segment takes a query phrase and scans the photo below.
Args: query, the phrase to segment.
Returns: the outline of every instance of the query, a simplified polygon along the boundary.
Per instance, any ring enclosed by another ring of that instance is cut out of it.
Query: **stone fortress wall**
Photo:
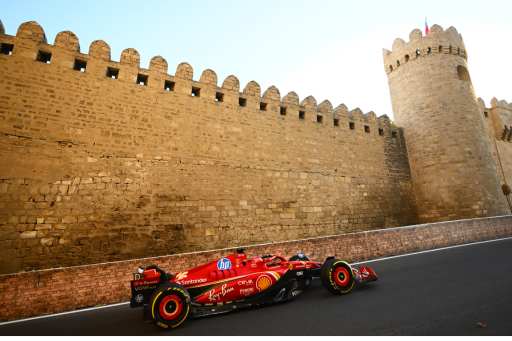
[[[500,176],[501,183],[512,187],[512,135],[511,131],[512,127],[512,103],[508,103],[504,100],[498,101],[495,97],[491,101],[491,107],[487,108],[483,100],[479,97],[479,106],[485,121],[488,134],[496,164],[499,165],[498,175]]]
[[[88,54],[81,53],[78,38],[70,31],[59,32],[52,46],[48,43],[42,27],[33,21],[20,25],[16,36],[7,35],[0,23],[0,244],[0,273],[53,268],[316,237],[410,225],[418,221],[412,181],[403,130],[391,124],[387,116],[378,117],[372,112],[364,114],[357,108],[350,111],[342,104],[335,107],[327,100],[319,104],[310,96],[302,100],[293,91],[283,97],[274,85],[261,94],[260,86],[252,80],[242,91],[235,75],[227,77],[220,87],[214,70],[205,70],[195,82],[192,67],[185,62],[178,66],[175,75],[169,75],[167,62],[160,56],[152,58],[148,69],[141,68],[139,54],[133,49],[123,50],[119,62],[112,61],[108,44],[100,40],[91,43]]]
[[[500,116],[508,122],[508,115],[492,108],[491,113],[495,121],[494,125],[486,123],[485,112],[475,94],[468,69],[466,49],[461,35],[452,27],[444,31],[439,25],[433,25],[427,37],[418,29],[411,31],[408,44],[399,38],[394,41],[392,51],[384,50],[384,63],[389,83],[394,115],[396,124],[404,128],[419,219],[421,223],[511,214],[501,187],[504,172],[497,157],[493,151],[496,132],[510,136],[495,124]],[[508,161],[512,154],[512,149],[506,147],[500,155]],[[512,174],[507,170],[509,179]]]

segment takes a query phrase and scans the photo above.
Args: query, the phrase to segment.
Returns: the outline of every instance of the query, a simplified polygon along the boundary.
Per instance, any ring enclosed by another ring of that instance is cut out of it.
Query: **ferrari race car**
[[[145,268],[140,267],[131,282],[131,295],[130,308],[143,307],[144,320],[149,320],[163,329],[177,328],[188,316],[196,317],[222,313],[245,307],[294,299],[307,290],[313,277],[320,277],[323,286],[334,294],[346,294],[351,290],[355,282],[370,282],[378,279],[376,274],[368,267],[361,266],[359,271],[343,261],[330,256],[325,262],[311,261],[306,255],[299,253],[288,260],[278,255],[270,255],[248,259],[244,249],[238,249],[237,254],[231,255],[174,275],[168,274],[153,264]]]

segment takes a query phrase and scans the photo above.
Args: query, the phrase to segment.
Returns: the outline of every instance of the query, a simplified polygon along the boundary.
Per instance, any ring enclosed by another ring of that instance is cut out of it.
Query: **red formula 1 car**
[[[232,310],[260,304],[284,301],[298,297],[307,290],[313,277],[320,277],[323,287],[335,294],[345,294],[351,290],[355,281],[362,282],[377,281],[377,276],[369,267],[361,266],[359,271],[351,267],[344,261],[330,257],[324,262],[310,261],[308,257],[300,253],[287,260],[277,254],[247,259],[244,249],[238,249],[236,254],[228,256],[175,275],[167,274],[153,264],[144,269],[140,266],[131,283],[132,296],[130,302],[131,308],[144,307],[144,320],[150,320],[161,328],[168,329],[178,327],[188,316],[196,317],[227,312]]]

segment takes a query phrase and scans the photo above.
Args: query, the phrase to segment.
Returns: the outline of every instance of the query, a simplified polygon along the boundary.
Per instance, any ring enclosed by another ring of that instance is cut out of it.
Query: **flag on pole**
[[[425,32],[426,36],[428,36],[429,30],[427,22],[427,18],[425,18]]]

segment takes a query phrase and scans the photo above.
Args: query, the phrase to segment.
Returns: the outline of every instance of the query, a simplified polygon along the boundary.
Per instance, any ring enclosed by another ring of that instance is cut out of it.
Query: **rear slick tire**
[[[190,310],[190,297],[186,289],[182,286],[178,284],[169,282],[162,285],[156,289],[149,300],[149,304],[151,315],[151,319],[154,324],[163,329],[170,329],[178,327],[187,317]]]
[[[348,293],[352,288],[354,284],[354,275],[351,267],[345,262],[341,260],[337,259],[330,259],[323,264],[320,273],[321,280],[322,284],[326,289],[335,294],[339,295]]]

